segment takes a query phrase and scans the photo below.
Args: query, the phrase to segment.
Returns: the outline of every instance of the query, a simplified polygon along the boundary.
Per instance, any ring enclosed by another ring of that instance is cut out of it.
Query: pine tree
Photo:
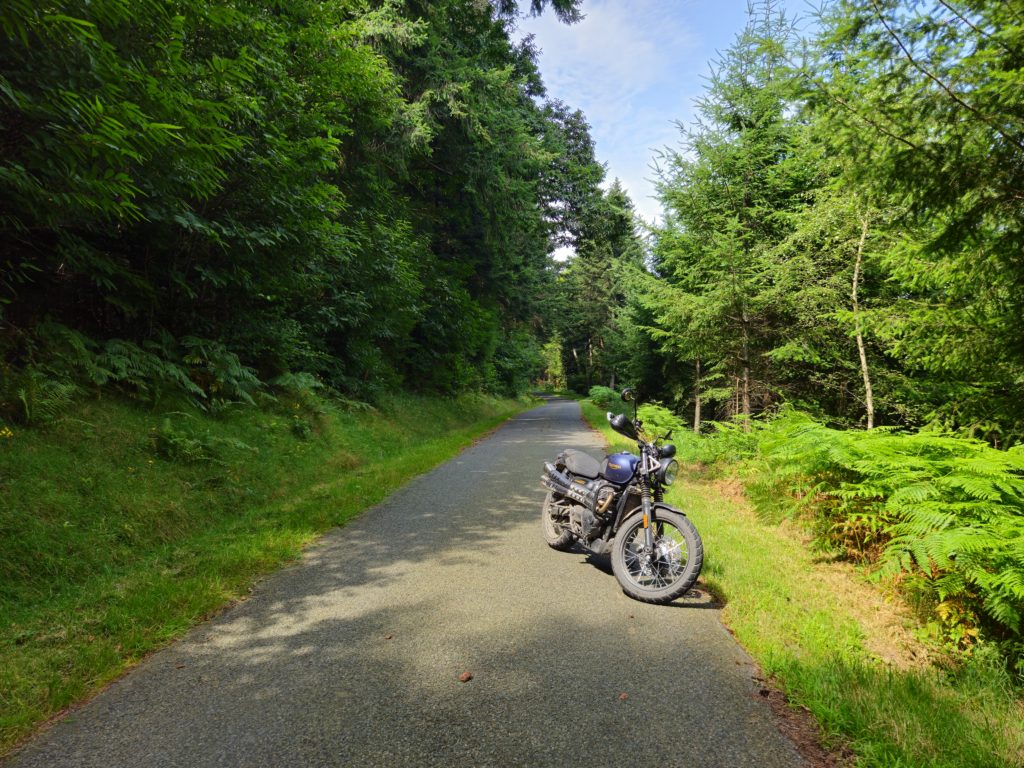
[[[659,190],[666,213],[664,226],[656,233],[655,266],[668,285],[652,292],[647,303],[656,314],[658,327],[652,332],[665,349],[694,362],[694,369],[723,377],[733,396],[727,413],[747,417],[773,400],[774,382],[764,354],[772,349],[781,319],[765,293],[773,279],[768,251],[787,233],[785,212],[799,203],[799,196],[809,181],[794,152],[795,122],[791,114],[797,84],[781,52],[790,31],[784,18],[767,2],[753,11],[747,27],[715,68],[706,94],[699,103],[700,122],[684,132],[683,148],[664,155]],[[700,402],[703,383],[695,389],[694,400]],[[722,396],[721,390],[703,395]]]

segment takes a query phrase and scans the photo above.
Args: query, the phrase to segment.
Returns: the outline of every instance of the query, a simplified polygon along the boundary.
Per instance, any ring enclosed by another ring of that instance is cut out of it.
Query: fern
[[[978,440],[931,431],[907,434],[879,428],[868,432],[831,430],[807,415],[785,408],[775,419],[758,424],[747,436],[754,449],[742,456],[764,496],[785,497],[791,514],[813,514],[823,544],[846,551],[851,557],[878,563],[881,573],[910,578],[931,597],[932,604],[951,641],[963,646],[974,642],[982,627],[992,636],[1012,638],[1016,649],[1024,636],[1024,448],[1001,452]],[[721,425],[710,443],[719,443],[718,452],[738,442],[735,426]]]
[[[258,449],[234,438],[224,438],[211,435],[209,431],[198,433],[185,430],[174,425],[169,417],[163,420],[160,427],[151,438],[155,453],[162,458],[185,463],[192,463],[207,461],[222,463],[218,453],[225,448],[239,451],[258,453]]]
[[[645,432],[652,436],[660,436],[672,431],[680,435],[685,434],[687,427],[675,414],[658,403],[646,403],[638,408],[638,417],[643,423]]]
[[[43,424],[53,422],[70,407],[79,390],[75,383],[50,379],[35,369],[28,369],[21,377],[21,385],[16,391],[17,397],[22,407],[22,416],[26,425]]]
[[[126,387],[138,395],[156,401],[167,391],[179,391],[198,400],[206,399],[206,393],[190,379],[187,373],[182,367],[130,342],[118,339],[113,339],[104,343],[101,353],[96,356],[97,374],[93,382],[99,385],[113,383]]]
[[[203,391],[212,397],[224,398],[254,404],[253,394],[263,386],[252,369],[243,365],[237,355],[227,349],[223,343],[189,336],[181,339],[181,343],[187,351],[183,359],[185,364],[189,366],[193,380],[199,382]]]

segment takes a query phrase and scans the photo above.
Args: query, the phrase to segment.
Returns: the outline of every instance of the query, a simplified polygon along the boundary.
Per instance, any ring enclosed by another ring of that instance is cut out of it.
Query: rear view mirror
[[[634,390],[631,388],[625,388],[621,394],[621,399],[626,402],[630,402],[634,400]]]

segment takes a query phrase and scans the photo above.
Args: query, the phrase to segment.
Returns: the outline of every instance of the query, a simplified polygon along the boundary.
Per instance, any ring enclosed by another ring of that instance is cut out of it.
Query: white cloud
[[[680,136],[674,121],[690,122],[694,97],[702,91],[701,76],[707,73],[708,45],[696,32],[695,20],[708,11],[701,0],[588,0],[584,4],[585,20],[572,26],[560,24],[551,13],[521,23],[520,34],[535,34],[537,46],[541,49],[540,68],[550,96],[582,109],[591,125],[599,162],[607,163],[609,180],[618,177],[631,195],[639,213],[648,221],[660,218],[660,206],[654,196],[651,165],[655,154],[666,146],[677,146]]]

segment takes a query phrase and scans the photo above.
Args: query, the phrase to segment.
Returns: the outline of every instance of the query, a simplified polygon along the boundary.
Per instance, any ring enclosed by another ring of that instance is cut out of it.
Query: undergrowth
[[[714,436],[686,445],[688,457],[711,465],[739,467],[750,495],[763,515],[797,517],[810,523],[819,547],[870,567],[874,576],[897,583],[923,616],[931,632],[959,652],[971,653],[980,640],[995,644],[1019,678],[1024,671],[1024,449],[997,450],[982,441],[936,432],[901,433],[882,428],[869,431],[832,430],[803,413],[787,409],[771,420],[754,422],[749,432],[736,425],[718,424]]]

